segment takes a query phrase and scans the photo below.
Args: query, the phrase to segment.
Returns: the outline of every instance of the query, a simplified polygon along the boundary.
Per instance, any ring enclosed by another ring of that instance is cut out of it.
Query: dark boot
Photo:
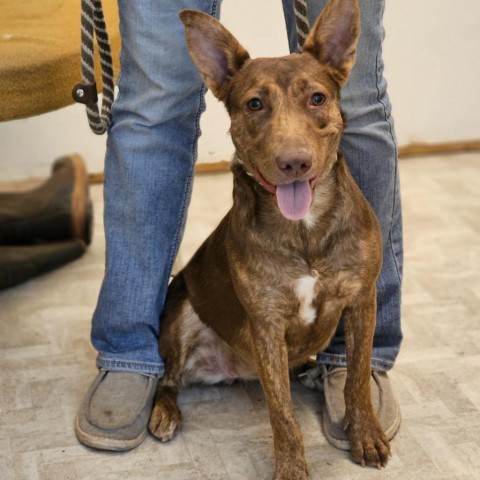
[[[86,250],[86,246],[84,242],[80,240],[73,240],[65,242],[58,242],[47,244],[28,245],[18,246],[0,246],[0,290],[8,288],[28,280],[31,278],[55,269],[82,256]]]
[[[91,243],[93,210],[89,194],[87,171],[83,160],[77,154],[60,158],[54,162],[51,177],[38,187],[32,190],[24,192],[8,192],[0,193],[0,245],[14,245],[76,239],[81,240],[87,245]]]

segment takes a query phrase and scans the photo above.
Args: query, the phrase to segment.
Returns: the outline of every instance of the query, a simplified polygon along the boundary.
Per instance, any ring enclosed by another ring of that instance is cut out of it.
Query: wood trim
[[[195,167],[195,174],[217,173],[230,171],[231,167],[231,161],[219,161],[217,162],[213,162],[197,163]]]
[[[399,147],[399,158],[405,158],[428,155],[435,155],[461,153],[478,151],[480,153],[480,140],[471,140],[467,141],[461,141],[429,144],[425,143],[416,143]],[[207,174],[227,172],[230,171],[231,161],[225,161],[198,163],[195,167],[195,174]],[[103,173],[90,173],[89,178],[91,184],[98,184],[103,182]]]
[[[92,184],[99,184],[103,183],[103,176],[104,178],[103,172],[96,172],[94,173],[89,173],[89,183]]]
[[[470,140],[468,141],[463,141],[439,143],[428,144],[426,143],[416,143],[404,146],[399,148],[399,158],[428,155],[443,154],[461,153],[475,151],[480,151],[480,140]]]

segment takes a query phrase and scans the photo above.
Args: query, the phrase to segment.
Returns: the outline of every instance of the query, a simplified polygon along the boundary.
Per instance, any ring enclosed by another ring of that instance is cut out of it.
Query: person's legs
[[[199,119],[204,107],[204,87],[186,49],[183,26],[178,17],[179,10],[187,6],[214,14],[218,13],[218,0],[164,1],[160,2],[120,0],[122,46],[119,94],[113,108],[113,120],[109,133],[105,171],[105,227],[107,244],[105,276],[93,320],[92,341],[99,354],[97,362],[100,367],[110,370],[134,371],[159,375],[163,374],[163,363],[158,352],[159,317],[162,310],[170,273],[181,237],[189,198],[199,132]]]
[[[360,0],[361,34],[358,46],[356,63],[349,79],[342,91],[342,106],[347,124],[340,147],[345,156],[353,176],[375,212],[380,224],[383,243],[383,266],[377,282],[377,319],[372,352],[372,400],[380,421],[388,437],[392,438],[398,429],[400,422],[400,413],[389,384],[386,373],[393,365],[398,354],[402,338],[400,318],[400,303],[403,256],[401,210],[396,145],[390,104],[386,89],[387,85],[383,75],[382,45],[384,34],[382,22],[384,6],[384,0]],[[323,366],[307,371],[302,381],[311,386],[315,385],[314,377],[323,371],[323,388],[325,393],[324,428],[328,440],[339,448],[349,449],[348,439],[343,429],[344,404],[343,393],[346,377],[346,363],[344,329],[341,323],[329,347],[317,356],[317,362]],[[294,52],[297,47],[293,7],[293,0],[283,0],[290,48]],[[308,4],[308,15],[311,26],[328,0],[310,0]]]
[[[194,163],[196,159],[200,116],[204,109],[204,87],[186,49],[183,26],[177,15],[182,8],[195,8],[218,17],[220,0],[169,0],[158,2],[147,0],[119,0],[120,28],[122,38],[121,71],[118,83],[119,93],[112,110],[113,116],[108,138],[105,171],[105,193],[106,271],[92,323],[92,343],[98,352],[97,365],[103,370],[85,398],[77,420],[77,434],[82,442],[98,448],[127,449],[137,445],[144,438],[157,378],[163,374],[164,368],[158,349],[159,318],[163,307],[170,273],[182,235],[190,194]],[[122,400],[130,408],[123,408],[112,400],[117,395],[102,395],[112,388],[126,392],[131,391],[131,396]],[[132,402],[144,407],[141,416],[132,417],[131,411],[139,411]],[[114,419],[105,417],[104,412],[113,409]]]
[[[392,367],[398,354],[402,338],[400,319],[400,302],[403,259],[401,209],[397,160],[397,150],[391,114],[391,105],[386,91],[387,85],[383,75],[382,45],[384,34],[382,22],[384,6],[384,0],[360,0],[361,32],[356,62],[349,79],[342,91],[342,108],[346,117],[347,126],[340,145],[354,178],[377,215],[381,227],[383,244],[383,265],[377,284],[378,308],[371,367],[386,371]],[[331,365],[345,365],[345,344],[341,325],[330,346],[318,358],[319,363]],[[297,49],[292,0],[283,0],[291,51]],[[328,0],[313,0],[308,3],[308,17],[312,25]]]
[[[375,212],[381,227],[383,246],[383,263],[381,272],[377,282],[377,319],[372,352],[372,367],[384,371],[389,370],[393,365],[398,354],[402,338],[400,318],[400,308],[403,255],[401,211],[396,142],[391,114],[391,106],[387,93],[387,84],[383,76],[382,44],[384,36],[382,21],[384,6],[384,1],[374,0],[362,0],[360,3],[362,32],[359,41],[356,65],[342,93],[342,104],[346,117],[347,125],[340,147],[345,155],[353,176]],[[334,339],[328,349],[319,358],[320,363],[344,365],[345,361],[345,343],[341,330]]]

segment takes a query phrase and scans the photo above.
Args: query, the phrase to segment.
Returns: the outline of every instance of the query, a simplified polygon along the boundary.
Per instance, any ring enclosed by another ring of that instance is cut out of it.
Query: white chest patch
[[[302,220],[301,220],[305,226],[309,229],[313,228],[316,224],[316,220],[314,215],[310,209]]]
[[[294,288],[296,294],[300,302],[299,313],[300,318],[307,324],[310,324],[314,322],[317,316],[317,312],[312,303],[315,296],[315,285],[317,280],[317,276],[312,276],[309,275],[301,277],[295,281]]]

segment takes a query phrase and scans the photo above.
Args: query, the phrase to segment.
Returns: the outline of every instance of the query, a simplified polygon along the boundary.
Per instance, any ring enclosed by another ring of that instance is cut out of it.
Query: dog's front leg
[[[304,452],[303,441],[299,425],[294,416],[291,399],[288,364],[288,353],[283,330],[271,324],[267,326],[264,319],[258,321],[252,320],[250,324],[251,342],[259,376],[268,404],[270,420],[273,432],[275,455],[276,462],[274,480],[304,480],[310,478]]]
[[[347,378],[344,392],[346,409],[345,416],[345,428],[349,436],[353,460],[363,466],[370,465],[380,467],[385,466],[390,455],[390,446],[374,412],[371,401],[370,381],[371,375],[371,354],[376,316],[376,291],[374,286],[370,293],[358,301],[356,305],[344,312],[346,339],[347,365]]]

